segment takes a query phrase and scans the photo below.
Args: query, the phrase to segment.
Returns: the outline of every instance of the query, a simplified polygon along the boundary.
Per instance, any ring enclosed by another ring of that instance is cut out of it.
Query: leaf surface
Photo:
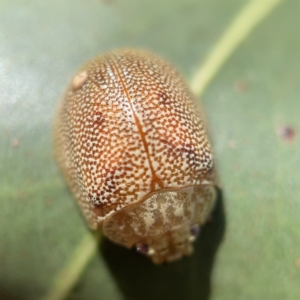
[[[205,227],[193,257],[162,267],[154,266],[143,257],[105,241],[70,295],[69,299],[229,299],[280,299],[297,300],[300,293],[300,187],[299,183],[300,173],[299,139],[300,127],[299,81],[300,59],[299,18],[300,2],[296,0],[285,1],[254,30],[220,70],[201,98],[208,122],[224,194],[219,196],[219,203],[212,222]],[[52,149],[52,123],[56,105],[71,77],[84,62],[98,54],[119,47],[136,47],[149,49],[171,61],[190,80],[235,16],[247,2],[238,0],[175,0],[158,1],[108,0],[72,1],[2,0],[0,4],[0,138],[0,299],[40,299],[51,287],[54,279],[63,268],[88,230],[66,186],[53,158]]]

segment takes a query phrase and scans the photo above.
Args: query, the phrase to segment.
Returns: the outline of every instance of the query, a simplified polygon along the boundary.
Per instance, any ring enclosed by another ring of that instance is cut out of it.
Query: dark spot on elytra
[[[167,105],[171,104],[170,103],[169,99],[170,101],[170,99],[168,95],[163,91],[159,91],[158,93],[157,91],[157,99],[159,100],[160,104]]]
[[[98,125],[101,126],[102,126],[105,120],[105,119],[102,112],[97,111],[97,112],[94,113],[93,118],[93,123]]]
[[[280,126],[279,128],[278,126],[277,132],[278,136],[283,140],[289,142],[293,141],[295,139],[296,133],[293,127],[289,126]]]
[[[92,203],[93,207],[103,208],[101,207],[103,207],[103,203],[101,203],[99,195],[96,196],[91,194],[92,193],[88,193],[88,198],[89,196],[90,203]]]
[[[186,144],[184,148],[182,148],[182,152],[184,153],[188,153],[187,154],[189,158],[192,154],[195,154],[195,152],[191,145],[190,144]],[[195,155],[194,156],[195,158]]]

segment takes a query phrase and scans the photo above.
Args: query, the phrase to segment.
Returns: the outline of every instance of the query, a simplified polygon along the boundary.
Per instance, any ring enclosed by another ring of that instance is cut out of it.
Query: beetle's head
[[[136,250],[142,254],[150,257],[154,263],[159,264],[165,262],[169,262],[180,259],[183,256],[187,256],[191,254],[193,250],[192,244],[198,236],[200,231],[200,226],[197,224],[192,225],[191,227],[186,224],[167,232],[162,233],[161,235],[153,236],[149,236],[144,238],[143,242],[136,244]]]
[[[122,210],[114,214],[104,223],[103,228],[105,234],[108,238],[117,243],[129,247],[135,246],[138,252],[150,257],[154,263],[160,264],[166,261],[172,261],[191,254],[193,249],[192,243],[198,236],[200,229],[200,224],[204,223],[208,217],[215,200],[215,195],[214,188],[209,186],[192,186],[181,189],[168,189],[157,192],[150,195],[145,199],[137,204]]]

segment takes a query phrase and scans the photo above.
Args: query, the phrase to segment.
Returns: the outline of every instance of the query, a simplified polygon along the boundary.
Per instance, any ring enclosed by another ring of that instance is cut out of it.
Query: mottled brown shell
[[[55,149],[59,164],[91,228],[97,228],[117,212],[144,201],[149,196],[167,189],[176,190],[196,186],[214,186],[212,153],[199,113],[195,107],[194,98],[180,76],[168,63],[148,52],[136,50],[120,50],[97,57],[85,65],[74,78],[60,104],[55,124]]]

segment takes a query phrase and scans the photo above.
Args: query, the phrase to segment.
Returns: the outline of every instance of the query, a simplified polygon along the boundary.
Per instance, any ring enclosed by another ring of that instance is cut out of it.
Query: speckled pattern
[[[205,134],[201,118],[195,107],[193,97],[178,73],[167,63],[149,52],[134,50],[120,50],[97,57],[84,66],[74,78],[60,104],[55,124],[55,151],[59,164],[91,227],[96,229],[110,216],[123,208],[139,202],[150,193],[166,188],[179,188],[197,185],[214,185],[212,170],[213,166],[211,149]]]
[[[154,193],[138,204],[132,205],[118,212],[109,218],[103,225],[103,231],[106,236],[116,243],[130,248],[135,245],[142,244],[146,244],[151,253],[151,258],[155,264],[173,260],[185,255],[189,255],[193,251],[192,243],[196,238],[190,234],[191,227],[195,224],[201,225],[205,223],[214,205],[216,196],[216,192],[213,186],[203,186],[191,186],[186,188],[173,190],[164,190]]]

